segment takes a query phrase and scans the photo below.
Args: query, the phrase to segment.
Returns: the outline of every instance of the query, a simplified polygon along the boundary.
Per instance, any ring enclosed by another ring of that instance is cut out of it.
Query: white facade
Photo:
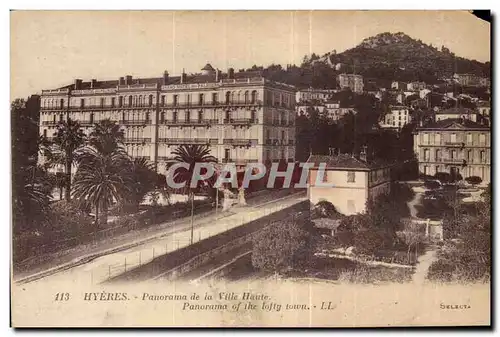
[[[367,201],[371,198],[375,198],[381,194],[386,194],[390,193],[390,170],[387,166],[382,168],[366,169],[327,169],[325,172],[325,178],[321,182],[334,185],[329,187],[318,186],[316,182],[318,172],[315,168],[310,171],[308,192],[311,203],[315,204],[323,200],[329,201],[335,206],[336,210],[345,215],[351,215],[365,212]]]

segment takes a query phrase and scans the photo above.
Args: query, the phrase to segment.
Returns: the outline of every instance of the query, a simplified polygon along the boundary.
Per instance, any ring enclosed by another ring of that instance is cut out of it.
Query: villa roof
[[[306,162],[313,163],[316,168],[322,163],[326,164],[326,169],[341,170],[360,170],[367,171],[379,168],[392,166],[391,164],[380,160],[366,161],[359,159],[349,154],[340,154],[335,156],[325,155],[311,155]]]
[[[462,130],[466,129],[477,130],[489,130],[488,126],[477,123],[467,119],[458,119],[455,118],[451,119],[445,119],[431,123],[423,127],[419,127],[415,130],[437,130],[435,129],[441,130],[445,129],[454,130]]]

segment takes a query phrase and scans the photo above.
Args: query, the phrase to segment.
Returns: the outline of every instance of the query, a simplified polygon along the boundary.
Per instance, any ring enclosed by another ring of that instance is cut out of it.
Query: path
[[[420,256],[419,256],[417,264],[412,279],[413,283],[417,285],[422,285],[425,281],[430,267],[433,262],[437,260],[437,254],[436,247],[430,246],[426,253]]]
[[[422,193],[418,192],[415,192],[414,198],[407,203],[409,208],[410,212],[412,218],[417,218],[417,216],[418,212],[416,208],[417,205],[420,205],[422,198]]]

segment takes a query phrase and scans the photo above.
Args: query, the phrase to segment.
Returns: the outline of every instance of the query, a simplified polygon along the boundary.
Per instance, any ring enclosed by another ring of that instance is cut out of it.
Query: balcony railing
[[[148,120],[120,120],[119,123],[125,125],[147,125],[151,124],[151,120],[147,119]]]
[[[124,142],[127,143],[149,143],[151,142],[151,138],[124,138]]]
[[[197,145],[195,144],[204,145],[211,145],[218,144],[218,139],[212,138],[189,138],[185,139],[179,138],[160,138],[157,140],[161,143],[164,143],[174,145]]]
[[[46,125],[51,126],[56,125],[61,121],[42,121],[42,125]]]
[[[252,145],[252,143],[256,143],[255,144],[259,141],[256,139],[224,139],[223,142],[223,144],[236,146],[246,146],[248,147]]]
[[[218,124],[218,120],[216,119],[198,119],[182,120],[176,119],[178,120],[168,120],[160,121],[159,125],[160,124],[166,125],[185,126],[208,126],[214,124]]]
[[[454,147],[464,147],[465,145],[465,143],[461,142],[444,142],[445,146]]]
[[[245,118],[242,118],[238,119],[224,119],[224,124],[239,125],[243,125],[258,124],[258,119]]]
[[[234,163],[238,165],[245,165],[248,163],[257,163],[258,161],[258,159],[238,159],[226,158],[221,159],[222,163]]]
[[[209,107],[213,108],[214,106],[218,107],[223,106],[262,106],[262,100],[257,100],[254,102],[249,101],[245,102],[246,101],[230,102],[232,101],[227,102],[225,101],[220,101],[212,102],[214,101],[202,102],[186,102],[168,103],[159,105],[160,108],[180,108],[184,109],[189,108],[200,108]]]
[[[468,162],[464,159],[454,158],[446,158],[441,160],[443,161],[442,162],[450,164],[465,164]]]

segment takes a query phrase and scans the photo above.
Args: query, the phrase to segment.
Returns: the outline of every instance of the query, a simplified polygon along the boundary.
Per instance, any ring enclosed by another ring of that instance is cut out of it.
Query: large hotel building
[[[283,160],[294,161],[295,149],[295,87],[271,81],[262,76],[260,72],[235,72],[231,68],[225,74],[207,64],[199,74],[170,77],[166,71],[161,78],[143,78],[135,79],[129,75],[116,80],[83,82],[79,78],[72,84],[53,90],[43,90],[41,95],[40,134],[50,138],[54,135],[58,122],[70,118],[80,123],[86,134],[90,133],[93,125],[101,120],[110,119],[120,124],[124,130],[126,151],[133,157],[144,157],[157,164],[158,173],[166,173],[165,165],[175,148],[183,144],[202,144],[210,146],[211,152],[221,163],[234,162],[239,166],[251,162],[262,162]]]

